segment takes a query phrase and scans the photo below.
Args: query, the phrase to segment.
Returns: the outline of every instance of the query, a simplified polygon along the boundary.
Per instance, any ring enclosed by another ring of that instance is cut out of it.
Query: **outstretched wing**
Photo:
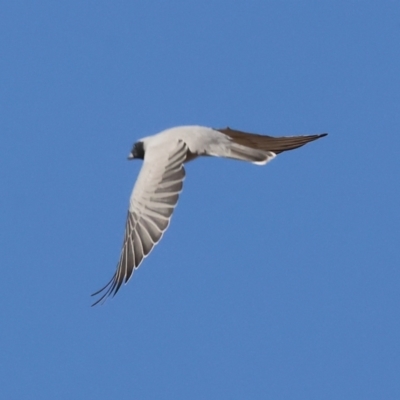
[[[124,239],[120,257],[115,273],[108,284],[91,296],[102,295],[93,305],[103,301],[108,297],[116,294],[123,283],[127,283],[134,270],[138,268],[142,261],[160,240],[163,234],[168,227],[174,209],[177,203],[183,184],[185,173],[183,165],[187,154],[187,145],[180,140],[167,150],[164,146],[150,147],[146,151],[143,165],[135,185],[130,200],[130,204],[126,224]]]
[[[223,129],[215,129],[231,138],[234,143],[250,148],[260,150],[271,152],[278,154],[282,152],[298,148],[310,142],[327,135],[326,133],[321,134],[298,136],[293,136],[275,137],[244,132],[232,129],[228,127]]]

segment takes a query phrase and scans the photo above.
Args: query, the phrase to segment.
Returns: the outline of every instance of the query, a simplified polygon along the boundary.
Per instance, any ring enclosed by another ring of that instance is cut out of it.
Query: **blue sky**
[[[1,240],[2,290],[0,295],[1,397],[9,399],[378,399],[400,399],[400,257],[399,242],[400,54],[400,5],[394,1],[149,1],[93,1],[5,1],[0,10],[0,118]],[[160,244],[116,297],[101,307],[91,308],[90,294],[110,280],[119,256],[129,196],[141,163],[125,160],[135,140],[169,127],[184,124],[230,127],[259,133],[285,135],[330,132],[328,137],[280,156],[265,167],[218,159],[202,159],[188,165],[184,190],[169,229]]]

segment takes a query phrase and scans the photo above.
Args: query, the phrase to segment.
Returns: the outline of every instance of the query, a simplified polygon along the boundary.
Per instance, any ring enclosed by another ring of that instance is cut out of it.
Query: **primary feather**
[[[144,160],[142,167],[134,187],[130,200],[124,238],[119,261],[115,273],[109,282],[92,296],[101,295],[93,305],[103,302],[107,297],[115,295],[123,284],[128,282],[134,270],[138,268],[142,261],[159,241],[169,224],[180,194],[185,176],[184,163],[200,156],[214,156],[246,161],[262,165],[273,159],[277,154],[300,147],[327,134],[283,137],[274,137],[243,132],[228,128],[222,129],[215,129],[198,126],[184,126],[166,130],[158,134],[141,139],[134,146],[129,158],[139,158]]]

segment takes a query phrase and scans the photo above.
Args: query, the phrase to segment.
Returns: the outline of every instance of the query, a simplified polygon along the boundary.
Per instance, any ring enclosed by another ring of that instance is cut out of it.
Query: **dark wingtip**
[[[92,294],[91,293],[91,297],[98,295],[103,292],[104,292],[99,299],[94,302],[91,306],[91,307],[95,306],[100,303],[101,304],[103,304],[105,300],[106,300],[110,293],[110,288],[113,284],[115,276],[115,274],[111,279],[104,287]]]

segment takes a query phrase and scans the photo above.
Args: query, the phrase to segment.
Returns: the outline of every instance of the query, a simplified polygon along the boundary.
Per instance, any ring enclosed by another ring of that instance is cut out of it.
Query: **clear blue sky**
[[[0,12],[0,180],[2,289],[0,296],[0,398],[7,399],[400,399],[400,216],[399,159],[400,137],[400,4],[395,1],[91,1],[3,1]],[[184,190],[168,231],[160,244],[116,297],[101,307],[91,308],[90,294],[110,280],[119,256],[129,196],[141,163],[125,160],[135,140],[169,127],[185,124],[225,127],[276,135],[330,132],[328,137],[280,156],[265,167],[218,159],[202,159],[188,165]]]

